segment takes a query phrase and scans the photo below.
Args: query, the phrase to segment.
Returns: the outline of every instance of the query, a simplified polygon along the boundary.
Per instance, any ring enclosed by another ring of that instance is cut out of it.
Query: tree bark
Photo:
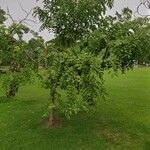
[[[50,110],[49,117],[48,121],[50,126],[54,126],[55,125],[57,121],[56,116],[56,110],[57,109],[53,108]]]
[[[51,109],[49,113],[48,122],[50,126],[54,126],[57,122],[56,110],[55,105],[55,100],[56,96],[55,98],[56,94],[56,92],[54,89],[51,94],[52,102],[53,107]]]

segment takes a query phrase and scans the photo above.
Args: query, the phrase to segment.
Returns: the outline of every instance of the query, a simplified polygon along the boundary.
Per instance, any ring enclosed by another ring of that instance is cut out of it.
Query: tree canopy
[[[74,42],[81,39],[88,33],[92,31],[97,29],[101,24],[102,18],[103,20],[103,15],[105,14],[108,7],[112,8],[114,0],[101,0],[103,1],[95,0],[51,0],[53,1],[47,0],[43,0],[43,9],[39,8],[41,7],[36,7],[34,13],[34,14],[39,16],[39,19],[42,23],[41,29],[45,28],[54,33],[58,39],[61,44],[65,45],[69,45]]]

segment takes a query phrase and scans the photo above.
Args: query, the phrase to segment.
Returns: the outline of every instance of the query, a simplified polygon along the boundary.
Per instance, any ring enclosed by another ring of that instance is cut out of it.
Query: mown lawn
[[[105,100],[100,100],[100,103],[95,112],[91,114],[79,114],[70,120],[63,119],[63,123],[61,127],[51,129],[44,126],[42,122],[42,116],[48,102],[48,92],[35,85],[29,85],[21,88],[15,100],[7,102],[1,96],[0,101],[0,150],[150,150],[150,68],[141,68],[130,71],[125,75],[120,75],[117,77],[111,78],[109,74],[105,76],[106,82],[106,87],[109,94],[108,98]],[[0,95],[4,94],[3,93],[2,89],[0,89]]]

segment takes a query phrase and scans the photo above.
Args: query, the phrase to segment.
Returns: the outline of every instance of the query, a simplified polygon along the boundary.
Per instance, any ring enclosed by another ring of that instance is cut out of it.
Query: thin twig
[[[14,25],[15,21],[11,15],[9,9],[7,5],[7,10],[6,15],[9,16],[9,17],[13,23]]]
[[[140,12],[140,8],[143,6],[147,9],[149,9],[150,11],[150,0],[140,0],[140,2],[135,13],[136,15],[136,13],[141,16],[144,17],[149,17],[150,15],[150,14],[146,15],[144,15]]]

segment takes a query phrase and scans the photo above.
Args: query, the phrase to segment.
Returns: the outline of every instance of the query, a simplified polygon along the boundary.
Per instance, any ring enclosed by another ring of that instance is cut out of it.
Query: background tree
[[[12,19],[12,24],[9,26],[8,27],[4,25],[4,23],[0,25],[0,66],[8,69],[8,74],[3,77],[2,85],[5,90],[7,98],[8,97],[14,97],[16,93],[18,90],[19,86],[23,84],[31,78],[31,76],[32,68],[33,64],[30,58],[31,58],[28,47],[28,43],[27,42],[23,40],[23,35],[29,33],[30,29],[21,23],[27,18],[28,14],[27,15],[24,19],[18,22],[15,21],[9,13],[9,11],[8,10],[7,15]],[[3,21],[4,21],[6,17],[4,15],[6,14],[3,10]]]
[[[101,28],[89,35],[87,39],[88,46],[91,51],[95,51],[95,53],[100,52],[98,51],[103,50],[105,54],[103,59],[104,61],[102,64],[105,70],[106,69],[113,68],[116,70],[120,70],[124,71],[133,67],[134,61],[135,60],[140,60],[144,59],[148,61],[150,50],[149,52],[150,46],[149,42],[150,34],[150,28],[149,19],[147,18],[138,18],[132,19],[132,11],[127,8],[124,8],[121,14],[117,13],[116,12],[116,16],[110,16],[106,17],[104,21],[105,23],[105,28]]]

